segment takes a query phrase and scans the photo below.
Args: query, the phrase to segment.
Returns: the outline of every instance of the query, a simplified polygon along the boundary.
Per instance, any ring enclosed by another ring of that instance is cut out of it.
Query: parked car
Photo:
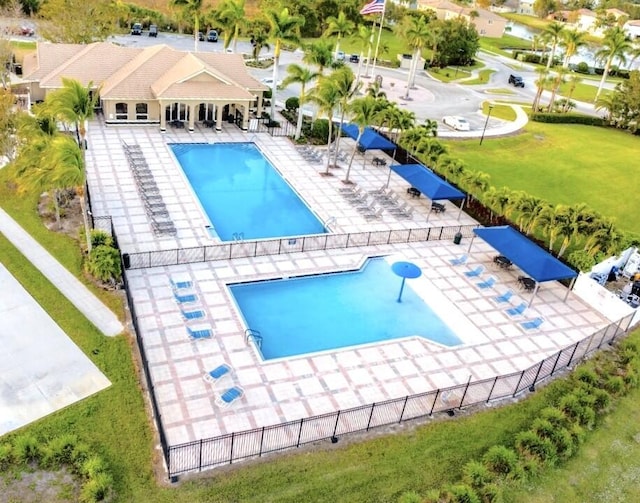
[[[20,34],[24,36],[32,36],[35,34],[35,30],[32,26],[24,25],[20,27]]]
[[[218,33],[216,30],[212,29],[207,33],[207,41],[210,42],[217,42],[218,40]]]
[[[456,130],[461,131],[470,131],[470,125],[468,121],[462,117],[458,116],[444,116],[443,119],[443,123],[448,126]]]
[[[198,34],[198,39],[199,41],[203,41],[205,40],[205,36],[203,32],[199,31]]]
[[[142,35],[143,28],[141,23],[134,23],[131,30],[131,35]]]
[[[526,86],[522,77],[517,75],[511,74],[509,78],[508,82],[514,86],[523,88]]]
[[[157,37],[158,33],[158,30],[157,25],[152,24],[152,25],[149,26],[149,32],[148,36],[151,37]]]
[[[359,63],[359,55],[357,54],[351,54],[349,58],[349,61],[352,63]]]
[[[270,87],[271,88],[273,84],[273,78],[271,77],[264,77],[266,78],[262,78],[260,82]],[[282,80],[278,80],[276,84],[276,88],[281,88],[282,86]]]
[[[342,51],[337,51],[335,54],[335,60],[337,61],[341,61],[341,62],[345,61],[345,59],[346,57],[344,52]]]

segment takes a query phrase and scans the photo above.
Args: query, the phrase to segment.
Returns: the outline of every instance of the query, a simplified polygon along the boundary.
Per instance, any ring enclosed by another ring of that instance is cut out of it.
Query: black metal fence
[[[629,328],[633,315],[629,315],[580,341],[560,351],[523,371],[448,388],[394,399],[265,427],[228,434],[167,447],[164,452],[170,479],[185,472],[197,471],[304,445],[313,442],[330,439],[334,441],[340,436],[429,416],[441,412],[452,412],[459,409],[517,395],[528,389],[533,391],[535,385],[564,369],[578,362],[604,344],[611,343]]]
[[[284,136],[291,137],[295,136],[296,126],[290,123],[286,120],[272,122],[269,118],[263,119],[257,119],[250,119],[249,123],[248,132],[258,133],[261,132],[265,132],[274,137],[282,137]]]
[[[452,240],[459,232],[463,237],[471,238],[477,225],[466,225],[462,226],[454,226],[391,230],[338,234],[326,234],[266,240],[257,240],[235,241],[205,246],[123,254],[125,269],[136,269],[163,266],[272,255],[366,246],[442,240]]]

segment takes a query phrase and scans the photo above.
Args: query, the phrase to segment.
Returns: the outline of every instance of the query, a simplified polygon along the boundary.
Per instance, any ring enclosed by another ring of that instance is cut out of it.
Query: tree
[[[299,33],[300,27],[304,25],[304,18],[290,15],[287,7],[280,10],[267,10],[265,16],[270,28],[269,36],[274,42],[274,64],[272,90],[271,111],[270,118],[274,121],[275,115],[276,92],[278,79],[278,69],[282,47],[283,43],[299,44]]]
[[[550,112],[554,107],[555,98],[558,90],[561,85],[565,82],[564,77],[567,71],[563,66],[554,75],[551,80],[552,84],[552,90],[548,108]]]
[[[483,199],[485,204],[489,207],[492,212],[490,219],[493,220],[493,213],[500,215],[504,215],[512,200],[515,196],[513,191],[507,187],[501,187],[499,190],[494,187],[490,187],[484,195]]]
[[[443,68],[452,64],[466,65],[472,63],[479,48],[479,36],[474,26],[469,24],[463,19],[452,19],[450,20],[438,20],[429,22],[429,28],[435,30],[438,35],[438,40],[433,43],[432,48],[437,47],[437,51],[434,49],[434,57],[430,65]]]
[[[545,18],[546,17],[553,12],[557,10],[557,4],[556,0],[535,0],[533,4],[533,10],[536,15],[541,18]]]
[[[565,102],[563,108],[563,112],[567,113],[571,106],[571,98],[578,84],[582,79],[579,75],[574,73],[569,78],[569,86]]]
[[[301,89],[299,99],[299,103],[297,123],[295,137],[296,140],[300,138],[302,128],[303,116],[303,106],[306,102],[306,86],[318,77],[319,73],[311,71],[309,68],[294,64],[290,64],[287,69],[288,75],[283,81],[282,85],[286,87],[291,83],[297,83],[301,85]]]
[[[429,30],[426,19],[422,16],[416,17],[405,17],[406,22],[399,25],[397,33],[402,35],[409,48],[413,50],[413,54],[407,81],[407,87],[405,99],[409,99],[409,92],[415,81],[415,75],[417,72],[418,64],[421,58],[422,51],[428,42],[429,38]]]
[[[347,36],[351,34],[355,27],[355,23],[348,19],[343,11],[341,11],[337,17],[329,16],[326,20],[328,26],[323,35],[323,36],[328,37],[333,35],[337,35],[334,56],[337,60],[337,55],[339,51],[340,41],[343,36]]]
[[[265,31],[259,30],[254,31],[252,35],[252,54],[254,61],[258,61],[259,56],[262,49],[268,49],[271,47],[268,43],[268,35]]]
[[[609,121],[616,126],[629,130],[634,133],[637,131],[640,126],[640,71],[635,70],[630,73],[629,78],[619,83],[611,94],[601,96],[596,103],[596,109],[607,109]]]
[[[369,96],[356,99],[349,103],[347,110],[350,116],[352,122],[358,126],[358,133],[353,150],[350,157],[348,166],[344,180],[344,183],[349,183],[349,177],[354,157],[358,149],[360,140],[364,132],[365,128],[371,125],[375,122],[380,110],[380,104],[378,100]]]
[[[596,58],[605,61],[604,71],[596,95],[595,99],[597,102],[612,65],[613,59],[618,58],[624,64],[626,61],[625,53],[633,48],[632,44],[628,39],[626,34],[621,28],[617,26],[606,31],[603,41],[602,48],[596,54]]]
[[[5,164],[4,160],[11,161],[15,156],[15,152],[17,145],[16,128],[18,117],[18,112],[15,106],[15,96],[9,91],[4,89],[0,89],[0,167]]]
[[[547,63],[546,67],[548,71],[549,70],[553,62],[556,50],[559,43],[563,36],[564,29],[564,25],[554,20],[554,22],[548,25],[543,32],[551,43],[551,49]]]
[[[585,32],[573,30],[563,30],[561,44],[565,49],[565,54],[563,64],[563,68],[568,68],[570,58],[577,53],[578,49],[586,44],[586,37],[587,33]]]
[[[479,199],[482,194],[486,192],[489,186],[490,176],[488,173],[474,170],[467,170],[464,174],[460,181],[461,186],[466,190],[470,200],[474,199]]]
[[[100,0],[47,0],[39,10],[39,17],[48,22],[40,24],[40,32],[47,41],[58,43],[71,43],[86,44],[103,40],[113,33],[117,16],[114,3]]]
[[[217,9],[216,14],[216,18],[222,27],[224,39],[224,49],[226,50],[233,39],[233,53],[237,52],[237,41],[241,30],[245,23],[245,0],[224,0]]]
[[[67,122],[74,123],[77,131],[79,144],[85,147],[86,131],[86,122],[94,116],[94,112],[98,99],[98,91],[93,90],[93,82],[89,82],[86,88],[81,85],[77,80],[69,79],[62,77],[63,88],[53,91],[48,99],[57,115]]]
[[[347,111],[349,102],[353,99],[361,87],[360,83],[356,82],[355,77],[352,71],[349,67],[345,66],[334,71],[330,76],[336,88],[337,93],[339,97],[338,104],[338,111],[340,115],[339,122],[339,130],[336,142],[336,146],[334,152],[334,159],[333,164],[336,165],[339,152],[339,148],[341,137],[341,127],[344,121],[344,118]]]
[[[308,44],[304,48],[303,62],[309,64],[318,66],[319,73],[322,74],[327,67],[331,66],[333,60],[333,56],[331,48],[331,43],[329,40],[321,39]]]
[[[325,174],[329,174],[329,169],[331,164],[330,155],[330,147],[333,140],[332,136],[333,120],[334,113],[340,101],[340,95],[337,87],[330,76],[320,76],[318,83],[309,94],[308,99],[318,105],[320,114],[327,114],[329,126],[327,158],[326,163]]]
[[[193,19],[194,25],[193,31],[194,35],[194,52],[198,52],[198,33],[200,30],[200,17],[202,13],[202,6],[203,0],[170,0],[170,5],[180,8],[185,16]]]
[[[367,62],[370,58],[374,39],[374,33],[372,27],[363,24],[358,26],[356,31],[352,38],[360,47],[359,61],[357,74],[355,80],[359,81],[365,52],[367,52]]]
[[[548,69],[544,67],[539,67],[535,69],[538,74],[538,79],[536,79],[535,84],[537,88],[537,91],[532,104],[532,109],[534,113],[538,111],[542,94],[548,82]]]

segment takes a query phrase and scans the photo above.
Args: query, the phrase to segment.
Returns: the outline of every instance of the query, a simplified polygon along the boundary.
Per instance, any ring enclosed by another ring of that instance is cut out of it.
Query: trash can
[[[453,242],[454,244],[458,245],[461,243],[462,235],[460,232],[458,232],[454,235]]]

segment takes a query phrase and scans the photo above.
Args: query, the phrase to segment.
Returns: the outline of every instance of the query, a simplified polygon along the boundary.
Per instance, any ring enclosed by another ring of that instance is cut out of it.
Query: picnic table
[[[507,269],[511,267],[512,266],[512,262],[506,257],[502,255],[496,255],[493,260],[495,264],[497,264],[500,268]]]
[[[372,161],[373,165],[380,166],[386,166],[387,162],[385,159],[378,157],[374,157]]]

